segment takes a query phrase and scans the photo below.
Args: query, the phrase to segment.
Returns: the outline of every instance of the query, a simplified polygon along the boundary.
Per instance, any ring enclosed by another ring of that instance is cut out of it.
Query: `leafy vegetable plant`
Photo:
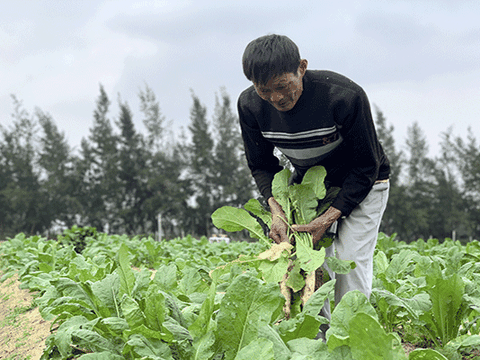
[[[212,218],[214,225],[227,231],[238,231],[247,229],[252,237],[256,238],[271,246],[269,251],[259,256],[274,262],[273,266],[263,265],[265,277],[271,277],[270,272],[275,265],[280,275],[280,288],[286,300],[284,308],[284,312],[287,319],[297,314],[305,304],[323,279],[315,279],[321,275],[315,272],[325,263],[326,257],[325,248],[331,246],[333,239],[333,234],[326,234],[314,248],[312,234],[304,232],[291,232],[290,244],[278,244],[273,245],[263,231],[260,221],[271,227],[272,215],[262,207],[258,200],[252,199],[242,209],[226,206],[219,209],[212,214]],[[339,188],[332,188],[326,189],[324,182],[326,171],[321,165],[309,169],[300,184],[289,184],[291,173],[289,169],[285,169],[276,174],[272,183],[272,194],[276,201],[282,206],[289,226],[296,224],[307,224],[327,210],[338,193]],[[347,273],[356,266],[353,261],[341,261],[337,259],[332,260],[327,263],[333,272]]]

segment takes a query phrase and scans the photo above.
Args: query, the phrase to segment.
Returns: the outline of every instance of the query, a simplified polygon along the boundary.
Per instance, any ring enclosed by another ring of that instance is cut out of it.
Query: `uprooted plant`
[[[326,233],[314,247],[312,235],[307,232],[300,232],[290,231],[290,243],[272,244],[271,240],[266,236],[260,222],[271,228],[272,214],[262,206],[258,200],[252,199],[244,205],[244,209],[225,206],[216,210],[212,215],[212,219],[215,226],[229,232],[247,229],[251,236],[265,242],[270,248],[258,256],[258,260],[265,261],[259,268],[263,273],[265,279],[279,281],[280,289],[285,298],[284,314],[287,319],[300,312],[302,308],[310,297],[329,276],[320,269],[326,261],[331,270],[337,273],[347,273],[356,266],[353,261],[342,261],[333,257],[326,257],[325,249],[333,244],[334,234]],[[276,174],[272,182],[272,193],[274,198],[281,206],[285,214],[287,222],[290,228],[293,224],[303,225],[307,224],[327,210],[341,189],[336,187],[326,188],[324,182],[326,171],[321,165],[309,169],[300,184],[288,184],[291,174],[290,170],[285,169]]]

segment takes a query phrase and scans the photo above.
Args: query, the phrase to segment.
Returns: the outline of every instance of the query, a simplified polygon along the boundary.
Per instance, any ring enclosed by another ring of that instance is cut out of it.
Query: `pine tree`
[[[206,116],[206,107],[201,104],[199,99],[192,91],[193,104],[191,108],[190,115],[191,122],[188,128],[191,134],[191,143],[186,150],[187,151],[189,174],[195,194],[194,199],[195,204],[191,218],[191,228],[195,235],[206,235],[210,233],[211,226],[211,221],[210,217],[213,210],[213,186],[212,182],[213,176],[213,155],[212,151],[214,143],[209,130],[208,122]]]
[[[394,129],[393,125],[387,125],[387,121],[383,113],[379,108],[375,106],[376,120],[376,129],[378,138],[381,143],[385,153],[389,161],[391,170],[389,178],[390,182],[389,199],[386,210],[382,219],[380,230],[388,234],[392,234],[398,230],[397,223],[405,205],[402,199],[403,197],[404,185],[400,184],[400,179],[402,168],[404,164],[404,157],[402,152],[396,150],[394,136]]]
[[[417,121],[413,125],[407,128],[407,138],[406,143],[408,151],[407,169],[408,175],[407,183],[413,186],[421,184],[432,180],[432,172],[434,168],[432,160],[428,158],[428,145],[425,136]]]
[[[146,182],[146,196],[143,211],[146,221],[145,231],[154,232],[159,230],[157,226],[157,216],[162,215],[162,235],[172,237],[181,235],[182,227],[187,226],[189,217],[186,213],[190,210],[187,201],[193,194],[190,185],[190,180],[184,178],[186,159],[181,152],[179,144],[175,143],[172,135],[167,138],[168,130],[165,123],[165,118],[162,114],[158,100],[152,90],[147,85],[145,90],[140,91],[140,109],[144,116],[143,120],[147,133],[144,139],[146,156],[145,163],[142,173],[143,178]]]
[[[120,183],[117,208],[118,214],[118,225],[114,227],[119,231],[126,232],[130,234],[141,233],[145,232],[146,221],[143,209],[143,205],[146,199],[146,181],[143,176],[143,170],[146,164],[146,154],[141,136],[136,132],[132,118],[132,113],[127,103],[123,103],[119,99],[120,115],[117,124],[120,130],[119,143],[119,158],[118,179]]]
[[[93,125],[90,129],[90,134],[87,139],[82,139],[81,146],[81,161],[79,165],[79,169],[80,175],[83,179],[82,185],[82,202],[83,212],[82,223],[85,225],[94,226],[100,231],[105,231],[107,227],[111,226],[117,222],[115,211],[118,200],[115,198],[119,195],[118,166],[118,137],[114,132],[110,121],[107,116],[110,104],[110,101],[102,85],[100,85],[100,94],[97,100],[97,105],[94,111],[94,120]]]
[[[432,236],[441,239],[452,236],[454,230],[459,233],[464,232],[469,227],[467,214],[465,212],[465,202],[462,196],[458,179],[453,149],[451,145],[450,136],[446,133],[441,144],[441,153],[435,160],[435,164],[433,172],[435,181],[434,184],[435,190],[430,204],[429,219],[430,227],[429,231]]]
[[[387,125],[387,121],[383,113],[379,108],[375,106],[376,120],[376,130],[378,138],[381,143],[385,153],[390,163],[391,172],[390,175],[390,183],[392,187],[396,186],[398,184],[400,175],[402,170],[403,160],[403,155],[402,151],[397,151],[395,146],[394,131],[394,125]]]
[[[221,101],[217,95],[216,100],[213,122],[216,133],[215,137],[217,141],[214,148],[213,171],[214,178],[213,182],[215,186],[213,191],[214,195],[214,207],[217,208],[225,205],[240,206],[247,202],[252,196],[254,187],[251,175],[246,163],[243,150],[243,144],[240,133],[237,118],[232,112],[230,99],[225,89],[221,89]]]
[[[139,94],[141,111],[144,115],[143,123],[147,131],[146,144],[152,152],[159,152],[165,148],[163,145],[165,140],[164,137],[166,129],[165,128],[165,117],[161,114],[160,105],[153,91],[146,85],[145,90],[141,90]]]
[[[450,139],[450,145],[453,149],[454,159],[459,175],[458,177],[462,179],[462,196],[465,202],[464,206],[470,223],[470,235],[480,240],[480,163],[480,147],[472,131],[469,127],[466,142],[459,136]]]
[[[60,132],[51,116],[37,109],[36,115],[43,131],[42,135],[40,139],[39,158],[38,162],[41,168],[43,174],[41,184],[42,188],[46,195],[47,199],[47,207],[46,212],[50,219],[50,223],[57,221],[66,226],[70,227],[74,225],[76,220],[76,216],[80,211],[79,195],[77,191],[80,185],[78,179],[75,175],[75,165],[77,160],[73,155],[64,133]]]
[[[34,234],[46,230],[49,220],[47,214],[44,210],[44,199],[45,195],[41,190],[37,162],[35,136],[37,129],[37,124],[24,108],[22,104],[16,97],[12,96],[14,105],[13,124],[10,129],[2,128],[3,140],[0,144],[1,162],[2,168],[1,172],[0,197],[2,217],[0,221],[0,231],[10,236],[23,231],[28,234]]]
[[[433,234],[430,233],[429,218],[433,201],[436,195],[436,190],[434,173],[435,167],[434,161],[428,158],[428,145],[424,134],[418,123],[414,121],[413,125],[407,128],[407,139],[406,143],[408,152],[407,165],[408,176],[407,181],[406,188],[402,195],[405,203],[404,215],[406,216],[402,221],[403,233],[408,239],[415,240],[419,237],[427,238]]]

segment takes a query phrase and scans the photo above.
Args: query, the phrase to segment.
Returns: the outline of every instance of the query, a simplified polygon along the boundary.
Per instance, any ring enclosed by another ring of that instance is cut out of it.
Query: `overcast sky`
[[[171,123],[174,131],[188,126],[192,89],[208,109],[208,116],[212,116],[216,94],[223,85],[235,104],[240,92],[249,85],[241,70],[241,56],[246,45],[255,38],[270,33],[286,34],[299,46],[302,57],[308,60],[310,69],[328,69],[345,75],[365,88],[371,103],[382,110],[389,123],[394,125],[397,147],[404,148],[407,127],[417,121],[427,136],[432,156],[437,155],[441,133],[453,126],[453,134],[465,137],[470,126],[480,138],[480,0],[415,0],[259,1],[198,0],[134,1],[0,0],[0,121],[2,125],[11,124],[12,103],[11,94],[16,95],[31,114],[38,107],[52,116],[60,129],[64,131],[70,144],[78,148],[81,138],[88,136],[101,83],[112,101],[110,118],[118,117],[117,94],[131,106],[138,130],[143,131],[138,94],[146,83],[155,93],[165,116]]]

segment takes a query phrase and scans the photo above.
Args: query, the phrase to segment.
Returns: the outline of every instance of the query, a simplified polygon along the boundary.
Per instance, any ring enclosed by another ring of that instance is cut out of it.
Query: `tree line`
[[[75,225],[96,227],[98,231],[126,234],[151,234],[158,231],[158,215],[162,220],[162,234],[167,238],[191,234],[195,236],[211,235],[214,230],[210,218],[211,212],[224,205],[241,206],[253,197],[258,197],[258,192],[246,164],[237,116],[229,96],[223,88],[217,95],[212,116],[207,117],[207,108],[192,91],[189,126],[176,140],[172,135],[171,127],[166,121],[154,92],[147,86],[139,91],[140,109],[144,131],[136,129],[133,120],[134,114],[127,102],[118,97],[118,115],[110,114],[111,101],[101,84],[100,92],[95,102],[92,123],[87,137],[82,139],[79,150],[72,148],[50,114],[37,107],[31,115],[13,95],[13,124],[7,128],[0,125],[0,239],[20,233],[43,234]],[[379,108],[375,108],[377,132],[392,165],[390,200],[380,229],[388,234],[397,233],[399,238],[406,241],[431,237],[443,238],[452,236],[453,232],[463,238],[480,238],[480,149],[471,130],[466,140],[452,136],[450,131],[444,132],[440,156],[428,158],[428,145],[418,122],[410,126],[404,150],[397,149],[392,128]]]

